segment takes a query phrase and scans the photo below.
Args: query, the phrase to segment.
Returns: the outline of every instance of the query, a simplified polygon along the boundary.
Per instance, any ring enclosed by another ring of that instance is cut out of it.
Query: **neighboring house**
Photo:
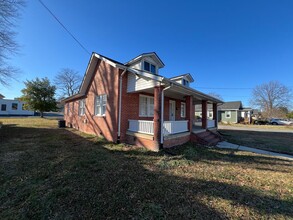
[[[197,104],[196,106],[195,104],[195,119],[198,120],[202,118],[202,105]],[[213,119],[214,115],[213,114],[213,106],[210,104],[208,104],[207,111],[207,115],[208,119]]]
[[[230,123],[238,123],[242,122],[249,123],[251,122],[251,118],[253,111],[253,109],[251,108],[244,108],[241,101],[232,101],[230,102],[226,102],[221,105],[218,106],[218,118],[219,122]]]
[[[4,99],[4,97],[2,94],[0,97],[0,116],[30,116],[34,115],[34,112],[32,111],[24,110],[23,105],[24,107],[25,102],[17,100]]]
[[[213,112],[217,112],[217,105],[222,101],[191,88],[189,86],[194,80],[190,74],[184,74],[176,77],[168,78],[159,75],[159,71],[165,65],[155,52],[142,54],[124,64],[96,53],[92,54],[82,82],[78,94],[64,99],[65,106],[64,115],[67,126],[72,127],[84,132],[104,136],[107,140],[115,142],[121,142],[143,146],[151,150],[158,151],[160,147],[170,147],[192,141],[200,141],[202,140],[198,133],[209,132],[208,129],[217,129],[217,114],[214,114],[213,120],[208,120],[206,113],[201,117],[203,118],[200,129],[193,127],[194,113],[194,104],[201,104],[203,109],[207,109],[207,104],[210,103],[213,107]]]

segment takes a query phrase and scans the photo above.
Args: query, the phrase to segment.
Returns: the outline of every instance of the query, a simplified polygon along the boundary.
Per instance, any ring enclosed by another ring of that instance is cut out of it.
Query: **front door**
[[[169,120],[171,121],[175,121],[175,101],[170,100],[169,103]]]

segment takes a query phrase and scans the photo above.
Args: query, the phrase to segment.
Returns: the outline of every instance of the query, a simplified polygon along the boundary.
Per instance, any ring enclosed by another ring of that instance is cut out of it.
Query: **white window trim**
[[[157,66],[157,65],[147,60],[144,60],[143,58],[142,62],[141,66],[142,64],[142,70],[146,71],[153,74],[157,74],[158,67]],[[150,64],[150,70],[148,71],[149,70],[145,70],[144,65],[145,61],[146,62]],[[151,66],[152,64],[155,68],[155,73],[151,72]]]
[[[225,111],[225,118],[231,118],[231,111]],[[227,112],[229,115],[229,117],[227,117]]]
[[[139,117],[154,117],[154,109],[153,109],[153,114],[149,113],[152,111],[152,109],[150,109],[151,105],[150,104],[150,100],[153,99],[154,101],[154,97],[152,96],[143,95],[139,95]],[[141,115],[140,112],[140,98],[143,97],[147,98],[147,111],[146,115]]]
[[[106,111],[107,101],[107,95],[105,94],[101,94],[103,95],[97,95],[95,96],[94,105],[94,112],[95,116],[106,116],[106,113],[107,109]],[[101,108],[100,109],[100,114],[96,113],[98,112],[97,110],[98,106]],[[97,97],[99,97],[99,105],[98,105],[96,104],[98,104],[97,101]],[[105,106],[105,112],[103,112],[103,106]],[[106,99],[105,103],[103,102],[104,98],[105,96],[105,101]]]
[[[180,115],[183,119],[184,118],[186,117],[186,103],[185,102],[181,102],[180,111]],[[185,114],[182,114],[182,106],[184,107],[183,111],[184,109],[183,113]]]
[[[81,116],[85,115],[85,108],[86,106],[85,99],[83,99],[79,101],[79,116]],[[83,112],[81,111],[83,108]]]

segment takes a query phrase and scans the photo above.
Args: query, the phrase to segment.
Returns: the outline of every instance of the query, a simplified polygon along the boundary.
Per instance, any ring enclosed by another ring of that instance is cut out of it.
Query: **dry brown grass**
[[[260,219],[293,219],[293,162],[266,156],[257,155],[250,153],[213,149],[188,144],[165,152],[155,153],[139,148],[127,148],[127,146],[108,143],[104,140],[69,129],[57,129],[57,121],[42,119],[0,119],[5,123],[0,132],[1,143],[0,148],[0,219],[18,219],[22,218],[35,219],[66,219],[70,218],[121,219]]]

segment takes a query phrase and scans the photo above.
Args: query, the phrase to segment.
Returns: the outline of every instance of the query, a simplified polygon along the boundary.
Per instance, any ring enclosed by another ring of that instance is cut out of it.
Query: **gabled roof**
[[[0,95],[0,99],[6,98],[5,97],[5,96],[1,94]]]
[[[179,75],[174,77],[168,78],[171,80],[175,80],[185,78],[190,82],[194,82],[194,80],[191,74],[190,73],[186,73],[186,74]]]
[[[219,106],[218,109],[219,110],[238,110],[242,109],[242,102],[240,101],[232,101],[230,102],[226,102]]]
[[[148,53],[143,53],[132,59],[124,64],[126,66],[130,66],[132,64],[145,57],[150,57],[154,60],[159,64],[159,68],[161,68],[165,66],[165,65],[159,57],[155,52],[150,52]]]
[[[166,86],[172,86],[172,88],[184,94],[199,97],[199,98],[211,101],[211,102],[222,103],[222,101],[218,99],[196,90],[182,85],[169,79],[162,76],[158,75],[151,74],[142,70],[137,70],[129,67],[119,62],[97,53],[93,52],[89,61],[85,74],[78,93],[65,99],[61,102],[71,101],[69,100],[79,99],[85,96],[88,88],[95,73],[95,69],[97,64],[99,60],[101,60],[116,68],[122,69],[141,77],[160,82]],[[150,54],[151,53],[146,53],[139,56]],[[153,55],[157,56],[155,52],[152,52]]]

